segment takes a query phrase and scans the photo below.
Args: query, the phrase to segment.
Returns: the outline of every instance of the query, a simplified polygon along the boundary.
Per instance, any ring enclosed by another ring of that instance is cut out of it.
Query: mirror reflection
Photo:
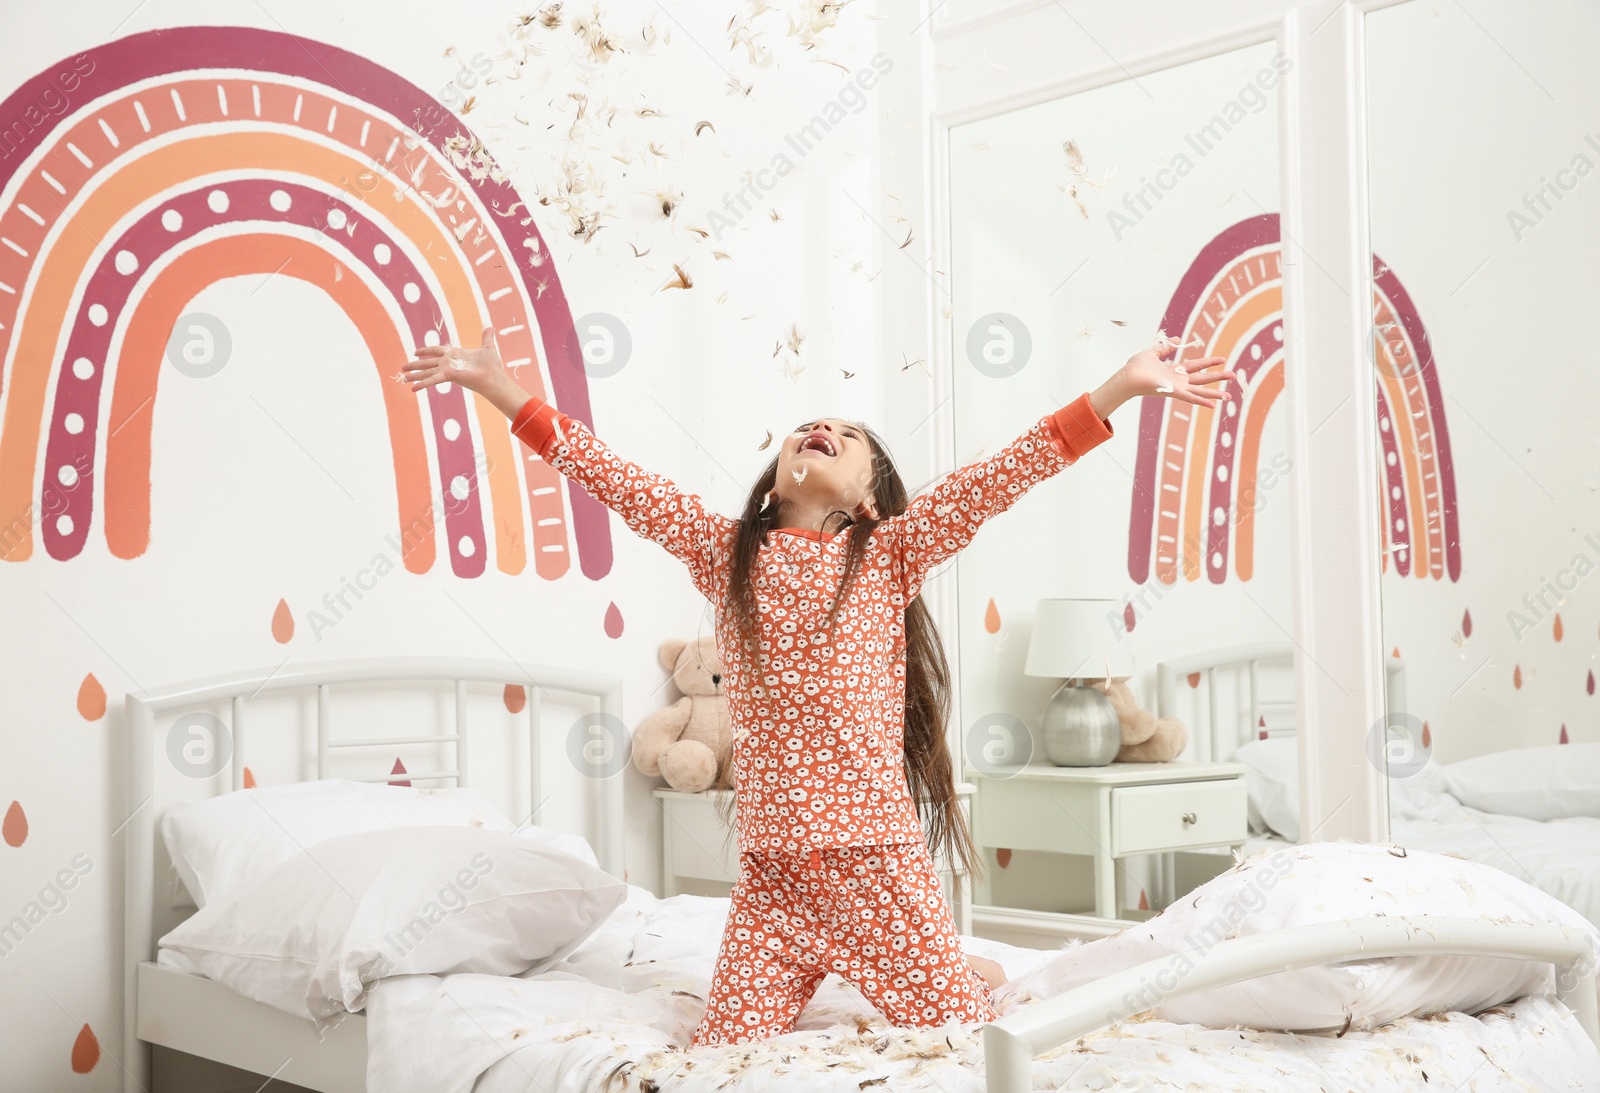
[[[1596,718],[1595,676],[1600,596],[1591,583],[1600,558],[1600,436],[1592,420],[1600,389],[1592,326],[1600,260],[1600,183],[1590,178],[1600,160],[1600,76],[1591,59],[1600,34],[1600,9],[1581,0],[1552,0],[1533,9],[1505,0],[1463,6],[1409,2],[1369,14],[1366,35],[1369,179],[1373,265],[1372,361],[1376,375],[1383,566],[1381,584],[1384,642],[1391,663],[1404,665],[1399,692],[1391,691],[1383,751],[1390,778],[1391,838],[1485,862],[1548,891],[1600,923],[1600,738]]]
[[[1008,444],[1044,415],[1064,407],[1157,337],[1178,339],[1184,358],[1223,356],[1234,375],[1229,402],[1203,408],[1152,397],[1124,405],[1111,420],[1114,436],[991,520],[958,556],[957,723],[986,874],[972,896],[988,936],[1003,936],[1002,909],[1034,909],[1123,922],[1151,914],[1232,863],[1234,849],[1300,835],[1275,832],[1245,784],[1246,771],[1296,763],[1288,489],[1292,474],[1282,402],[1284,365],[1279,231],[1278,84],[1291,65],[1269,41],[957,126],[950,133],[954,459],[962,467]],[[1102,749],[1107,710],[1120,737]]]

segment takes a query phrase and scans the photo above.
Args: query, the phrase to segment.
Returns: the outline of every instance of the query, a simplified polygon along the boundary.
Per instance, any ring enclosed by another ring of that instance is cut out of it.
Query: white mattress
[[[701,1014],[729,900],[681,894],[664,900],[632,884],[627,898],[603,927],[567,960],[538,976],[418,975],[388,977],[372,987],[367,1006],[368,1088],[393,1093],[565,1093],[610,1087],[680,1093],[699,1091],[837,1090],[847,1093],[876,1088],[944,1093],[984,1090],[980,1025],[905,1030],[891,1027],[852,985],[829,974],[791,1032],[749,1045],[685,1049]],[[1092,1034],[1037,1059],[1034,1088],[1157,1090],[1195,1088],[1281,1091],[1541,1088],[1600,1093],[1600,1055],[1565,1007],[1549,996],[1531,996],[1476,1018],[1458,1013],[1404,1021],[1343,1037],[1292,1035],[1143,1021]],[[1054,953],[963,935],[966,951],[998,960],[1013,979],[1037,968]]]

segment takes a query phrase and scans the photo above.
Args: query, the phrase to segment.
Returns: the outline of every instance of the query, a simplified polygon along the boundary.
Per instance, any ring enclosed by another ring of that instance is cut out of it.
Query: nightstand
[[[662,863],[664,898],[684,893],[684,880],[706,881],[730,891],[737,878],[739,852],[737,839],[721,821],[722,798],[730,796],[734,791],[717,789],[692,794],[664,787],[653,790],[663,809],[663,840]],[[941,853],[934,857],[959,933],[970,934],[971,887],[965,870],[952,870],[946,856]],[[972,796],[977,786],[969,782],[959,782],[955,788],[964,814],[970,821]],[[736,808],[729,808],[730,817],[736,817]]]
[[[1170,762],[1166,763],[1115,763],[1100,767],[1064,767],[1042,764],[979,769],[967,764],[964,775],[978,786],[973,807],[973,838],[982,846],[1091,856],[1094,861],[1095,887],[1094,918],[1119,920],[1114,869],[1119,858],[1148,854],[1161,855],[1162,893],[1168,903],[1176,896],[1174,852],[1243,844],[1247,836],[1246,766],[1235,763]],[[984,912],[992,909],[988,876],[974,884],[973,900]]]

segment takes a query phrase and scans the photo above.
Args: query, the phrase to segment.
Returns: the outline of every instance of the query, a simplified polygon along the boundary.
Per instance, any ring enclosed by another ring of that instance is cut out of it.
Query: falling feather
[[[680,265],[673,263],[673,268],[677,277],[668,281],[659,291],[671,288],[688,289],[693,287],[693,281]]]
[[[758,450],[764,450],[771,444],[773,437],[773,433],[769,430],[766,431],[766,439],[758,446]]]

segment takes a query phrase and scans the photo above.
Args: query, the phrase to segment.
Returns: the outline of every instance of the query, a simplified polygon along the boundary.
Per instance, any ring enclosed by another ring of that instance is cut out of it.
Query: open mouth
[[[820,452],[830,457],[837,457],[837,452],[832,442],[825,434],[813,433],[803,439],[797,449],[797,455],[803,452],[812,451]]]

